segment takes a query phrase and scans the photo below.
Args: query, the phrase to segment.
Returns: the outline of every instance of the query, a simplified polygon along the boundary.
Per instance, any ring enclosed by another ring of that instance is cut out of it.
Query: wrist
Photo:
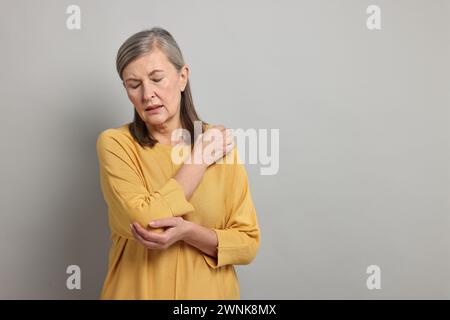
[[[209,165],[202,161],[201,161],[197,163],[192,157],[188,157],[184,163],[184,166],[190,167],[193,168],[193,169],[201,172],[204,173],[209,166]]]
[[[192,235],[194,231],[195,225],[195,224],[190,221],[184,220],[184,231],[182,235],[182,239],[181,240],[187,243],[189,243],[190,239],[192,239]]]

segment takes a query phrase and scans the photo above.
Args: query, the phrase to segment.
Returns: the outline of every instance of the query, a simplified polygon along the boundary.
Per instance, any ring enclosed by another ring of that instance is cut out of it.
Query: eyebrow
[[[154,70],[149,73],[148,72],[148,76],[150,76],[157,72],[162,72],[164,71],[160,69],[156,69]],[[131,80],[136,81],[140,81],[139,79],[133,78],[129,77],[131,78],[127,78],[127,79],[123,81],[125,82]]]

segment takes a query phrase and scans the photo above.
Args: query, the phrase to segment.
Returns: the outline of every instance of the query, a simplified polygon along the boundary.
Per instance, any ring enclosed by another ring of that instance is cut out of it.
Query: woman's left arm
[[[183,239],[185,242],[201,251],[209,256],[213,258],[217,258],[218,250],[217,248],[218,244],[218,238],[216,232],[212,229],[207,228],[198,224],[185,220],[187,226],[185,235]]]

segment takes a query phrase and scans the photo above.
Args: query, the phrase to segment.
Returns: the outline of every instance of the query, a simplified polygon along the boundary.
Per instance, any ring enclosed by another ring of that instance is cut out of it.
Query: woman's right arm
[[[130,223],[136,222],[145,228],[151,220],[181,216],[195,210],[191,203],[185,198],[185,191],[179,182],[173,178],[169,179],[166,183],[156,190],[148,190],[141,172],[137,169],[134,151],[134,147],[131,141],[121,133],[114,129],[107,129],[100,134],[97,140],[97,151],[99,164],[100,182],[104,199],[108,206],[109,222],[112,232],[129,239],[134,238],[129,227]]]

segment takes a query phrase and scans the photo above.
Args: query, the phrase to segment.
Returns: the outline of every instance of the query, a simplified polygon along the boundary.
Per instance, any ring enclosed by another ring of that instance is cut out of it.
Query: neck
[[[159,143],[169,145],[176,142],[171,142],[172,132],[178,128],[182,128],[181,123],[180,117],[172,117],[165,122],[161,124],[156,125],[152,125],[146,124],[147,128],[154,139],[155,138]]]

